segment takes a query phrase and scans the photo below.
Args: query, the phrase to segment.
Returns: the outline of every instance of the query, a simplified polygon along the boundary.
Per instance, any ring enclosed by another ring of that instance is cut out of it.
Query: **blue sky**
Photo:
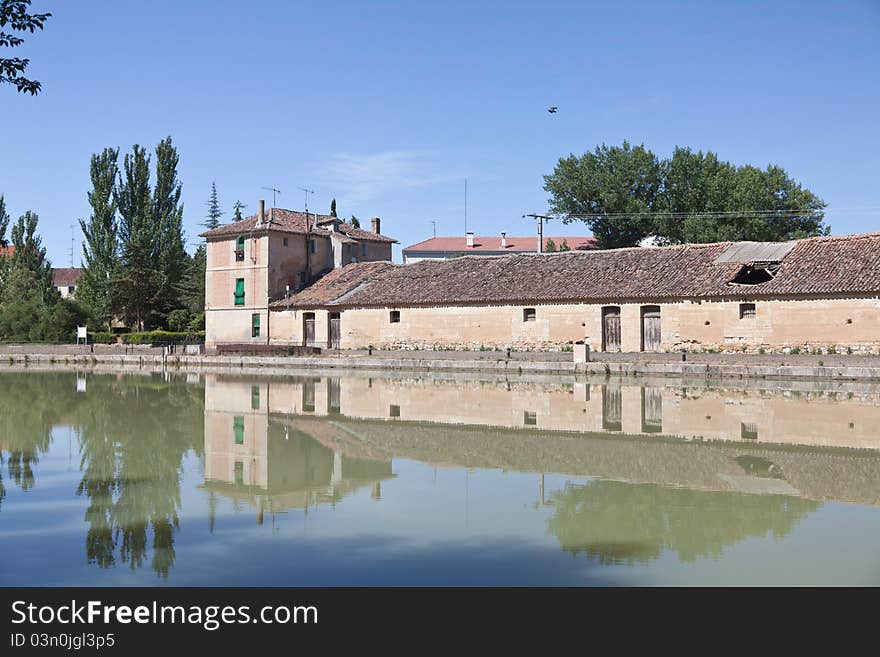
[[[88,157],[106,146],[149,146],[170,134],[180,150],[186,229],[192,251],[214,179],[229,220],[232,202],[240,198],[252,213],[266,186],[280,187],[279,207],[303,208],[302,186],[316,190],[309,207],[325,212],[335,195],[341,216],[383,217],[383,230],[406,245],[431,236],[433,219],[442,235],[464,233],[464,179],[468,179],[468,227],[480,234],[531,234],[534,226],[520,215],[548,207],[542,181],[559,157],[627,139],[667,156],[676,144],[713,150],[734,163],[779,164],[829,203],[828,220],[836,234],[880,229],[880,74],[880,0],[829,2],[336,2],[119,0],[63,2],[35,1],[34,9],[54,12],[44,31],[29,37],[16,55],[33,58],[29,73],[44,84],[36,99],[0,87],[0,188],[14,217],[30,208],[40,213],[43,238],[55,266],[69,265],[70,224],[87,215]],[[549,225],[546,234],[584,234],[583,225]]]

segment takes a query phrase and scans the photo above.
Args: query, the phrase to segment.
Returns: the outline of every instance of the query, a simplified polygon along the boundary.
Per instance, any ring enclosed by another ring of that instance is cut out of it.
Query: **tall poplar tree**
[[[9,216],[5,204],[5,199],[3,195],[0,195],[0,248],[6,247],[8,243],[6,239],[6,232],[9,221]],[[2,288],[4,282],[5,274],[8,264],[8,260],[6,257],[0,256],[0,288]]]
[[[181,286],[188,269],[189,259],[184,246],[185,240],[182,227],[183,207],[180,201],[182,188],[177,171],[179,156],[170,136],[160,142],[156,148],[156,181],[153,193],[153,215],[152,220],[158,231],[158,263],[162,276],[162,288],[160,292],[160,309],[164,315],[181,306]]]
[[[111,279],[116,273],[118,250],[118,236],[117,201],[114,192],[118,170],[119,149],[107,148],[101,153],[91,155],[90,170],[92,190],[86,194],[92,211],[88,221],[80,219],[79,223],[85,239],[83,245],[84,273],[77,286],[77,299],[88,308],[95,321],[104,328],[110,329],[113,317]]]
[[[126,322],[140,330],[157,322],[160,311],[161,294],[165,285],[164,277],[159,265],[160,241],[151,196],[149,179],[150,158],[143,147],[134,144],[132,153],[125,155],[123,174],[115,192],[120,218],[119,229],[121,265],[117,274],[113,279],[114,305],[116,311],[125,318]]]

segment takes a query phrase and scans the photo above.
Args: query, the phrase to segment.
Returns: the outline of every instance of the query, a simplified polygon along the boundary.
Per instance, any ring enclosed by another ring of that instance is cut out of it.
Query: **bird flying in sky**
[[[553,114],[557,113],[558,108],[556,107],[558,106],[551,106],[548,110],[549,113]]]

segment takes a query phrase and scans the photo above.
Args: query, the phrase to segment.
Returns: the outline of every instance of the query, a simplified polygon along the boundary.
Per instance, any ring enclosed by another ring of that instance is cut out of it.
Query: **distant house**
[[[53,281],[53,285],[63,298],[72,297],[75,293],[77,284],[85,269],[79,268],[53,268],[52,273]]]
[[[537,252],[537,236],[517,237],[509,237],[503,231],[499,237],[481,237],[469,232],[464,237],[435,237],[404,248],[402,252],[405,265],[424,260],[443,260],[463,255],[494,256]],[[582,251],[596,249],[596,238],[587,236],[577,237],[544,237],[542,250],[546,252],[548,243],[552,241],[557,251],[565,242],[572,251]]]
[[[15,247],[10,244],[5,246],[0,246],[0,256],[11,257],[15,252]]]

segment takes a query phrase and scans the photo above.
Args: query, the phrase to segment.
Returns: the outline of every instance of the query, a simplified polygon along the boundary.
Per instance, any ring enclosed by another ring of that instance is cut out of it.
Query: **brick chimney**
[[[507,245],[506,232],[501,232],[501,248],[507,248]]]
[[[376,234],[380,234],[380,229],[381,225],[380,218],[374,216],[371,220],[372,233]]]
[[[257,216],[256,223],[258,225],[262,225],[264,221],[265,217],[265,202],[262,198],[258,202]]]
[[[473,247],[474,245],[474,233],[470,231],[469,230],[466,234],[466,243],[467,247]]]

